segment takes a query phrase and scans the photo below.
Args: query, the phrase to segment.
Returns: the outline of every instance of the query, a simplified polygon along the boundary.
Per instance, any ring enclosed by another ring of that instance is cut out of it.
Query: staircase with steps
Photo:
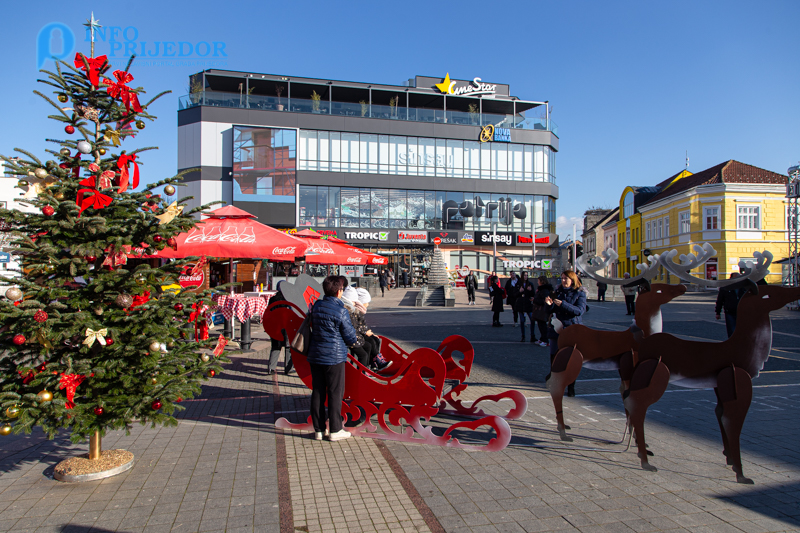
[[[441,250],[435,248],[428,275],[428,281],[427,285],[423,286],[417,297],[416,306],[438,306],[453,307],[455,299],[450,293],[450,283]]]

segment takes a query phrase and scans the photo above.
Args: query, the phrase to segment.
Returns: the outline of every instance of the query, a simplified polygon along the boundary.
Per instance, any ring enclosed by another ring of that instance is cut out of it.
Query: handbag
[[[290,348],[304,355],[307,355],[310,343],[311,329],[311,313],[309,312],[301,324],[295,336],[290,343]]]
[[[534,303],[532,305],[532,310],[531,315],[534,320],[541,321],[547,321],[549,317],[549,313],[547,311],[546,306]]]

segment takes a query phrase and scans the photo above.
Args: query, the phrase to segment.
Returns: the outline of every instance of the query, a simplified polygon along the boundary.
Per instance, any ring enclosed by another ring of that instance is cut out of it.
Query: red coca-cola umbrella
[[[312,229],[305,229],[293,235],[304,238],[308,243],[305,261],[310,264],[345,265],[367,265],[384,264],[388,262],[384,257],[370,253],[353,246],[348,245],[345,241],[332,237],[325,239],[318,233]]]
[[[292,262],[305,255],[308,242],[294,237],[253,220],[254,215],[233,206],[227,206],[211,212],[206,219],[198,223],[196,227],[177,236],[177,250],[166,248],[158,252],[158,257],[171,258],[180,258],[190,256],[201,256],[239,258],[259,258],[274,261],[285,261]]]
[[[360,250],[366,256],[367,260],[366,265],[388,265],[388,259],[387,257]],[[349,244],[345,241],[337,238],[328,238],[329,242],[332,242],[349,249],[359,250],[359,249]]]

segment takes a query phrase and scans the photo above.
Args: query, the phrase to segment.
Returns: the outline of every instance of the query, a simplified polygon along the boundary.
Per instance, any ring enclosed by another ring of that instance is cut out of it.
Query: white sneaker
[[[323,432],[315,432],[314,435],[314,440],[319,441],[323,440]],[[328,429],[326,429],[324,433],[324,437],[329,437],[330,433]]]
[[[344,429],[343,429],[329,435],[329,441],[333,442],[349,438],[353,435]]]

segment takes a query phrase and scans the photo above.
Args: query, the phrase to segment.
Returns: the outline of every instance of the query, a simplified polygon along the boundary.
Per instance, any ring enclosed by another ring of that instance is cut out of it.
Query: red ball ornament
[[[42,363],[37,369],[40,372],[42,372],[46,370],[46,363]]]
[[[160,235],[156,235],[152,238],[155,243],[159,243],[163,241],[164,240],[162,236]]]
[[[213,378],[216,374],[215,369],[214,371],[213,369],[208,371],[208,376]]]
[[[174,305],[174,309],[177,311],[182,311],[184,308],[183,304],[179,303],[177,303]]]
[[[151,406],[153,410],[157,410],[161,409],[162,405],[163,404],[159,401],[161,400],[155,400],[151,405]]]
[[[17,345],[21,345],[25,343],[26,342],[26,338],[23,334],[18,334],[13,337],[13,343]]]
[[[44,311],[42,310],[38,310],[34,315],[34,320],[37,322],[41,323],[45,322],[48,318],[48,314]]]
[[[173,237],[171,237],[167,239],[167,245],[174,248],[177,246],[177,240]]]
[[[49,217],[53,215],[55,213],[55,209],[51,206],[50,207],[49,205],[42,208],[42,212],[45,216]]]
[[[175,403],[180,403],[182,402],[182,398],[180,397],[178,397],[175,401]]]
[[[76,131],[75,130],[74,126],[70,125],[67,125],[65,128],[65,132],[68,134],[72,134]]]
[[[94,408],[94,413],[96,416],[100,416],[104,414],[104,410],[103,407],[99,407],[99,406]]]
[[[89,263],[94,263],[97,259],[97,257],[92,255],[88,256],[85,256],[84,259]]]
[[[111,338],[106,338],[106,346],[110,346],[114,344],[114,340]]]
[[[63,163],[59,164],[59,166],[61,169],[67,169],[68,167],[66,163]]]

